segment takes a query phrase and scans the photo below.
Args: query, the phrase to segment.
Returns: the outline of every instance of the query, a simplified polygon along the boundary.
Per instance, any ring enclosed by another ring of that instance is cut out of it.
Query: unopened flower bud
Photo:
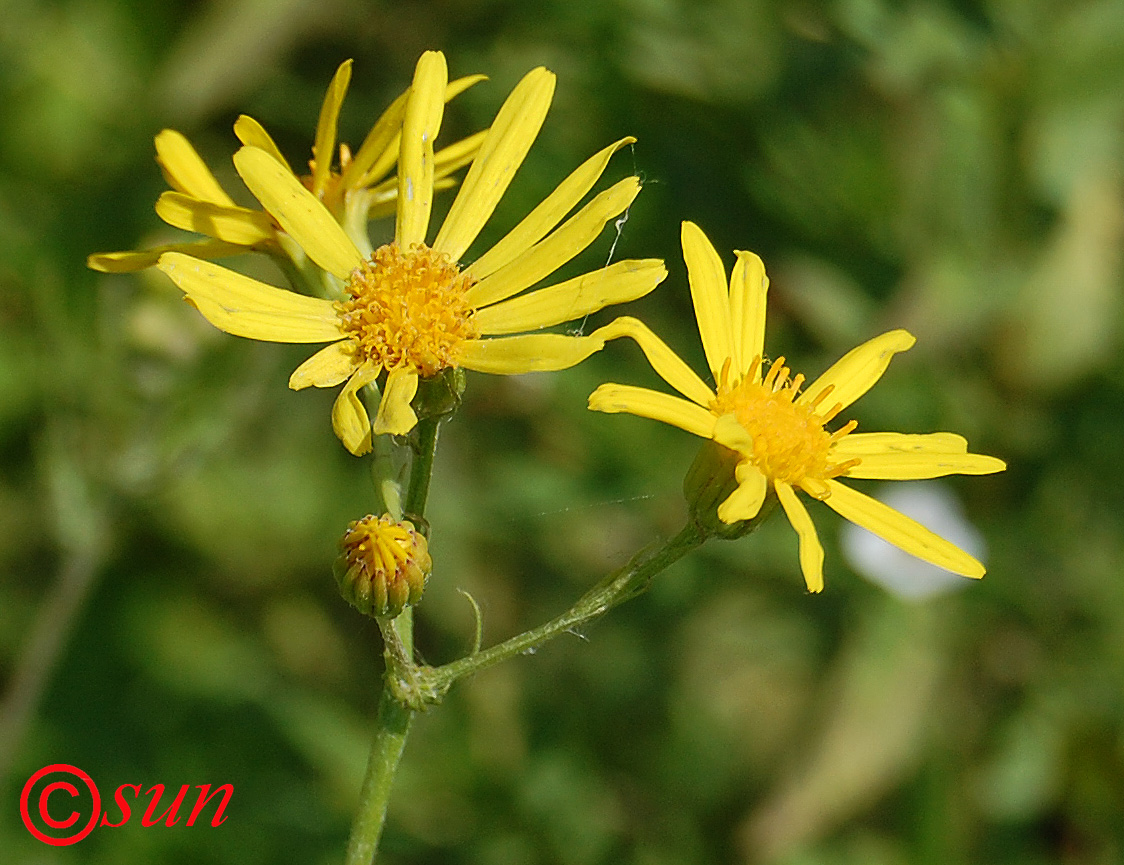
[[[407,606],[417,603],[421,598],[432,567],[425,537],[408,521],[396,521],[385,515],[378,517],[369,515],[350,523],[340,543],[340,554],[335,561],[333,569],[342,596],[354,607],[367,616],[396,617]]]
[[[708,439],[701,446],[684,479],[683,491],[687,502],[690,517],[707,535],[727,539],[737,539],[750,532],[770,512],[775,504],[775,497],[770,495],[755,519],[728,523],[723,522],[718,516],[718,508],[738,487],[735,471],[739,457],[737,453]]]

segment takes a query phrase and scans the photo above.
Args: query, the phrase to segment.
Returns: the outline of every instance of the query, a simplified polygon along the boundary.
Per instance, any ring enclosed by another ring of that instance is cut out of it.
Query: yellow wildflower
[[[723,262],[698,226],[685,221],[681,238],[695,313],[707,362],[717,387],[713,390],[639,320],[618,319],[614,333],[630,336],[639,344],[657,373],[686,399],[638,387],[612,383],[603,384],[589,397],[590,408],[605,412],[625,412],[666,422],[717,443],[736,454],[736,489],[718,506],[718,518],[725,524],[756,518],[771,486],[799,537],[799,558],[808,590],[819,593],[823,586],[823,550],[807,511],[795,492],[798,488],[835,511],[914,556],[961,575],[976,578],[983,576],[984,566],[967,553],[897,511],[841,483],[841,477],[898,480],[931,478],[953,474],[987,474],[1003,470],[1006,464],[993,457],[968,453],[966,440],[956,434],[855,433],[855,420],[831,432],[825,425],[877,383],[895,353],[911,348],[915,337],[903,330],[892,330],[851,350],[802,391],[803,375],[790,376],[783,357],[768,365],[763,355],[767,280],[760,257],[740,250],[728,287]]]
[[[210,260],[255,251],[281,255],[294,250],[283,230],[266,212],[236,205],[186,137],[172,129],[164,129],[155,138],[156,158],[171,189],[160,195],[155,212],[170,226],[208,236],[207,240],[170,244],[144,250],[89,255],[88,266],[103,272],[132,272],[152,266],[164,252],[175,251]],[[333,169],[339,114],[350,81],[352,61],[347,60],[338,67],[322,103],[307,176],[292,172],[324,204],[357,244],[368,250],[367,222],[393,213],[397,191],[396,179],[388,176],[397,159],[400,131],[409,91],[400,95],[375,123],[354,156],[346,144],[338,144],[338,171]],[[451,175],[472,160],[485,135],[479,132],[440,151],[435,157],[435,185],[439,190],[455,185]],[[234,124],[234,133],[243,144],[266,151],[287,170],[293,171],[270,135],[257,120],[242,114]],[[448,101],[485,77],[476,74],[448,83],[444,97]]]
[[[333,428],[350,452],[361,455],[371,447],[372,424],[357,393],[387,372],[373,433],[406,434],[418,421],[410,404],[420,380],[452,367],[503,374],[568,368],[604,346],[604,333],[586,336],[523,333],[579,318],[606,306],[644,296],[667,275],[662,260],[628,260],[522,295],[584,249],[633,201],[640,188],[638,179],[630,176],[597,195],[571,217],[562,221],[599,179],[613,153],[634,139],[626,138],[608,146],[582,164],[506,236],[465,268],[459,261],[484,226],[537,135],[551,102],[555,78],[545,68],[534,69],[515,87],[496,116],[434,241],[426,243],[436,170],[433,143],[439,131],[447,87],[446,59],[440,52],[428,52],[419,60],[404,114],[400,147],[395,240],[365,257],[317,197],[262,148],[247,145],[233,158],[238,172],[265,209],[317,265],[342,282],[347,300],[336,302],[299,295],[179,253],[164,253],[158,263],[209,321],[229,333],[263,340],[300,343],[331,342],[292,373],[290,388],[344,386],[333,407]]]

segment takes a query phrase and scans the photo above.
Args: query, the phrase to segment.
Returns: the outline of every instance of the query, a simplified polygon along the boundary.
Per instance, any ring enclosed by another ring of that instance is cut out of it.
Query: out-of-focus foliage
[[[352,144],[407,81],[421,49],[443,48],[454,73],[491,75],[449,108],[449,137],[483,125],[522,72],[543,63],[560,75],[554,110],[493,224],[508,227],[590,152],[627,133],[640,140],[614,164],[646,179],[613,254],[667,257],[671,278],[632,309],[701,369],[677,242],[680,219],[695,219],[722,250],[755,249],[772,275],[769,351],[812,375],[857,341],[901,325],[919,338],[854,412],[864,429],[955,430],[1011,464],[1006,474],[951,484],[990,546],[988,577],[952,595],[908,605],[854,576],[832,542],[838,521],[815,511],[829,551],[825,595],[804,595],[791,530],[779,519],[741,542],[712,543],[659,578],[651,592],[587,631],[459,685],[443,706],[420,718],[406,752],[385,840],[385,862],[865,865],[1111,863],[1124,859],[1124,360],[1120,347],[1124,197],[1124,6],[1116,0],[597,0],[408,2],[8,0],[0,35],[0,672],[10,682],[42,610],[63,594],[80,612],[53,620],[66,647],[27,726],[1,730],[0,858],[5,862],[322,863],[340,861],[363,769],[380,663],[377,630],[336,597],[329,567],[336,537],[374,501],[363,463],[342,450],[325,421],[331,394],[287,391],[285,381],[303,349],[242,341],[210,330],[162,277],[106,277],[84,270],[85,255],[165,239],[151,206],[162,187],[151,139],[165,125],[185,131],[234,189],[232,120],[248,112],[272,130],[295,165],[306,158],[323,89],[341,59],[356,58],[341,134]],[[439,662],[471,648],[474,615],[460,588],[479,601],[489,642],[543,621],[646,541],[677,528],[684,512],[677,488],[697,442],[661,424],[585,412],[585,396],[604,379],[655,383],[636,350],[622,343],[567,374],[470,380],[466,404],[443,434],[431,500],[433,576],[418,617],[420,651]],[[101,829],[73,848],[46,848],[23,830],[16,805],[24,778],[48,762],[78,764],[110,791],[120,783],[235,784],[228,820],[222,827]]]

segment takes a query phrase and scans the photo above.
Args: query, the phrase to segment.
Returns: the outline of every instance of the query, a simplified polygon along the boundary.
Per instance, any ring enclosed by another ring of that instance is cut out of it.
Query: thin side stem
[[[566,612],[544,624],[494,646],[436,668],[419,669],[417,678],[421,693],[444,694],[456,680],[487,668],[516,655],[532,650],[559,635],[590,623],[615,607],[646,591],[653,577],[702,544],[708,536],[696,525],[690,522],[674,537],[665,542],[654,551],[646,549],[636,554],[626,565],[609,575],[585,594]]]

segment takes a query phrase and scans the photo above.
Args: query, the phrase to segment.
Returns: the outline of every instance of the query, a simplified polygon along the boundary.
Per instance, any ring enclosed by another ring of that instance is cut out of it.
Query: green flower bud
[[[395,617],[406,607],[417,603],[422,597],[432,566],[425,537],[408,521],[396,521],[385,515],[378,517],[370,515],[350,523],[340,543],[340,554],[335,561],[333,571],[342,596],[360,612],[373,617]]]

